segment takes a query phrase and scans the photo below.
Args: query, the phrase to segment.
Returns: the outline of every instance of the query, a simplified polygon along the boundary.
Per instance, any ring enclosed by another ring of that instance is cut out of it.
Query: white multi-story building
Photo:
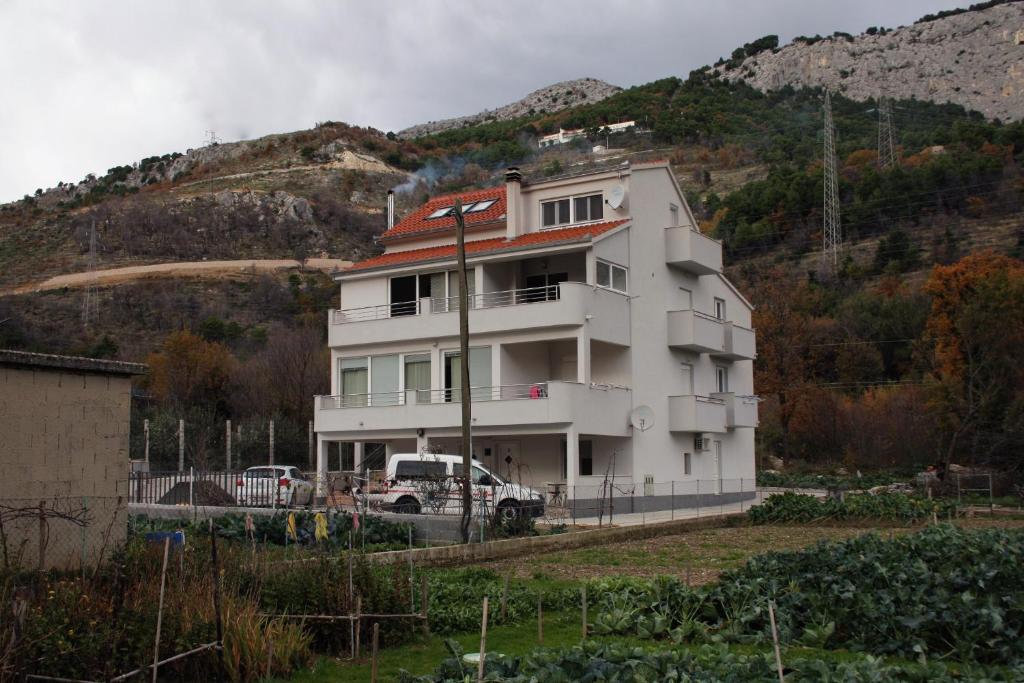
[[[466,221],[470,343],[469,362],[473,455],[492,469],[541,490],[563,484],[571,495],[591,497],[608,475],[623,483],[706,481],[704,491],[721,494],[723,481],[754,478],[754,428],[758,419],[751,364],[756,352],[750,304],[723,275],[721,244],[700,232],[667,162],[629,164],[555,178],[524,180],[517,169],[508,169],[505,186],[434,198],[396,224],[389,200],[389,228],[380,238],[386,252],[338,273],[341,307],[329,314],[332,395],[314,399],[319,471],[326,472],[330,442],[344,442],[348,467],[361,469],[373,443],[377,452],[460,452],[460,366],[454,204],[461,197]]]

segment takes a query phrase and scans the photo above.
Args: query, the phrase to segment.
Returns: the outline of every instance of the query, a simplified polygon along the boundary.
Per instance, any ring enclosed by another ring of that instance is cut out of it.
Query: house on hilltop
[[[606,476],[669,500],[668,482],[700,482],[701,493],[737,497],[741,478],[752,488],[757,411],[752,364],[756,352],[750,304],[723,276],[721,243],[701,234],[667,163],[652,161],[534,180],[508,168],[504,186],[435,197],[396,224],[391,201],[383,253],[335,274],[340,286],[340,309],[329,313],[332,395],[314,399],[319,471],[325,473],[330,442],[344,442],[356,469],[382,466],[367,462],[372,443],[385,452],[460,452],[460,365],[454,205],[461,198],[466,224],[470,341],[469,362],[473,455],[492,470],[543,491],[558,483],[577,499],[595,499]]]

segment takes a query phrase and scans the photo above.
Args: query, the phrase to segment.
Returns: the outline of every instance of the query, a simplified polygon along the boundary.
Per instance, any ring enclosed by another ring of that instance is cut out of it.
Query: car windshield
[[[479,484],[481,479],[485,475],[489,475],[493,481],[494,485],[504,486],[506,483],[500,476],[494,473],[485,471],[484,469],[478,466],[474,466],[472,472],[472,479],[474,484]]]

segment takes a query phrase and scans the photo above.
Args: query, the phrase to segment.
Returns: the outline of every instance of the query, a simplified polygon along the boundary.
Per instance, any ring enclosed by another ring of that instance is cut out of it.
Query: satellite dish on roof
[[[654,412],[648,405],[642,405],[637,407],[630,412],[630,422],[633,427],[641,431],[645,431],[654,426]]]
[[[610,190],[608,199],[607,200],[608,205],[613,209],[619,209],[625,201],[626,191],[622,184],[617,184]]]

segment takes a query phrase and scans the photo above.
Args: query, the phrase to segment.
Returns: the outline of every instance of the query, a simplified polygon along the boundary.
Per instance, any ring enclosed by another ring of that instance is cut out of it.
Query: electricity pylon
[[[897,163],[894,126],[892,119],[892,104],[889,98],[880,95],[878,102],[878,166],[883,169],[895,167]]]
[[[838,265],[838,256],[842,241],[840,210],[838,194],[838,178],[835,147],[835,132],[832,114],[830,94],[826,89],[824,104],[824,157],[823,161],[824,175],[824,212],[823,235],[823,253],[826,263],[830,261],[834,273]]]

